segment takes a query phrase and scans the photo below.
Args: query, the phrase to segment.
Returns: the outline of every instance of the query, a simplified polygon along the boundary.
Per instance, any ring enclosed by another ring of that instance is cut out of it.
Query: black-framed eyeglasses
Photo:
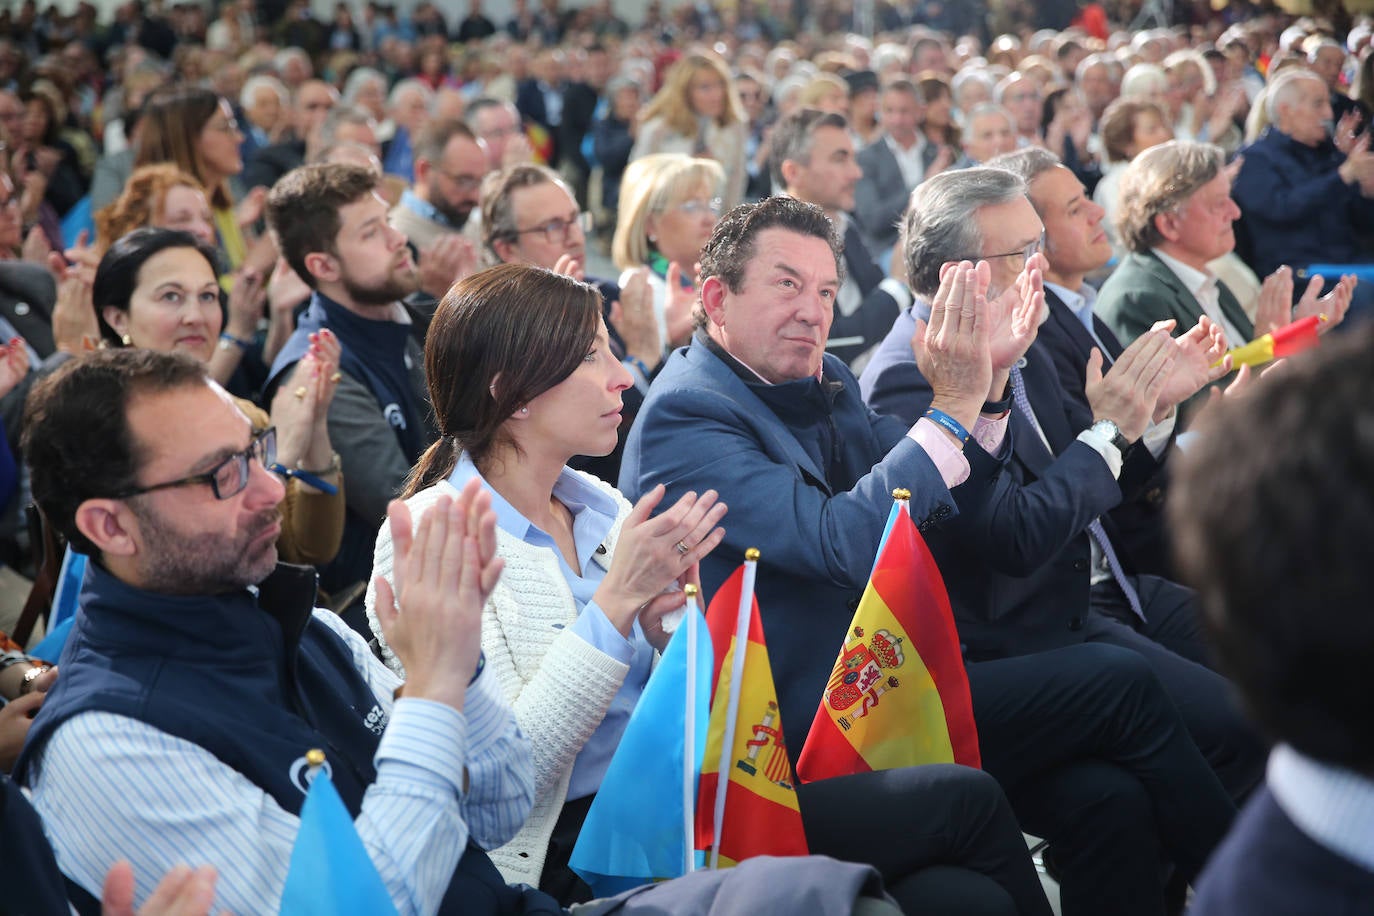
[[[1043,231],[1037,239],[1018,250],[997,254],[983,255],[978,258],[969,258],[965,260],[989,260],[1013,257],[1021,257],[1023,264],[1042,251],[1045,243],[1045,235]]]
[[[265,469],[276,462],[276,432],[274,427],[269,427],[256,434],[245,449],[230,455],[207,472],[149,486],[132,488],[116,494],[110,498],[125,499],[159,490],[201,484],[209,484],[217,500],[230,499],[244,490],[248,483],[251,470],[250,459],[256,459]]]
[[[549,244],[559,244],[567,241],[571,229],[576,226],[585,234],[590,232],[592,228],[592,218],[590,213],[585,212],[572,215],[568,218],[556,218],[526,229],[515,230],[514,234],[518,236],[532,233],[543,233],[546,240]]]

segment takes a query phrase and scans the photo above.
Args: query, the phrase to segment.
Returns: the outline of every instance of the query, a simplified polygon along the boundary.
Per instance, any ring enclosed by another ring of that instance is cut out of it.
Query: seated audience
[[[851,371],[823,350],[841,270],[839,239],[821,208],[781,196],[738,208],[724,217],[703,252],[702,310],[691,346],[670,356],[627,440],[620,489],[638,497],[665,482],[667,500],[715,488],[732,510],[723,545],[701,563],[707,593],[724,581],[748,546],[762,550],[755,587],[776,684],[786,746],[794,757],[803,746],[846,627],[869,576],[896,486],[911,490],[911,518],[927,528],[942,523],[957,511],[949,488],[963,489],[958,504],[975,503],[997,474],[998,461],[983,453],[979,441],[997,453],[1006,428],[1005,414],[976,423],[992,382],[990,348],[971,320],[945,320],[951,285],[936,299],[929,326],[916,336],[937,394],[931,405],[953,423],[944,428],[927,416],[911,427],[867,410]],[[1195,872],[1229,825],[1234,809],[1144,658],[1118,646],[1081,643],[1034,655],[966,664],[984,769],[999,781],[1025,830],[1050,841],[1060,872],[1062,913],[1162,913],[1161,846]],[[974,269],[964,264],[945,278],[960,290],[949,303],[950,316],[975,308]],[[967,440],[952,431],[973,428]]]
[[[566,278],[515,264],[488,270],[456,285],[436,314],[425,349],[430,391],[439,418],[440,438],[416,468],[404,492],[412,520],[426,518],[438,501],[477,480],[490,491],[498,522],[497,551],[506,569],[484,612],[482,641],[488,663],[536,754],[535,809],[520,834],[491,856],[507,880],[535,884],[566,903],[589,900],[591,892],[566,864],[583,820],[666,638],[662,617],[685,603],[681,587],[696,576],[696,564],[722,541],[725,507],[711,490],[685,495],[665,509],[661,487],[649,491],[634,508],[610,486],[566,467],[575,454],[604,454],[615,448],[620,396],[631,384],[630,375],[610,353],[596,289]],[[856,776],[806,785],[798,790],[811,849],[850,860],[873,859],[903,911],[1045,913],[1047,908],[1004,800],[990,777],[966,768],[934,766]],[[908,825],[897,849],[864,848],[842,825],[855,819],[899,816]],[[392,576],[393,535],[384,529],[378,540],[374,576]],[[376,611],[369,611],[375,633],[384,636]]]

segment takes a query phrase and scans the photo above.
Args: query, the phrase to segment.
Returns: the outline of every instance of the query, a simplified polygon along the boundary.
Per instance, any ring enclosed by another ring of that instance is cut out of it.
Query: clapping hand
[[[217,872],[212,866],[202,866],[194,870],[184,865],[178,865],[169,870],[142,907],[135,911],[133,907],[135,883],[132,867],[127,860],[115,863],[107,874],[102,891],[102,916],[208,916],[213,905]]]
[[[381,575],[376,578],[376,614],[385,639],[407,671],[406,696],[440,701],[461,710],[480,655],[482,610],[497,582],[504,562],[496,556],[496,515],[491,509],[491,498],[478,479],[472,479],[455,499],[442,495],[413,529],[409,508],[399,499],[388,505],[388,516],[394,551],[393,584]]]
[[[1142,335],[1127,348],[1104,376],[1102,372],[1103,358],[1098,348],[1093,348],[1088,361],[1085,384],[1085,391],[1095,420],[1106,419],[1112,420],[1126,439],[1133,442],[1141,437],[1154,415],[1157,402],[1176,360],[1177,349],[1167,330],[1152,330]]]
[[[929,322],[916,319],[916,328],[911,341],[917,365],[934,390],[930,407],[943,411],[967,428],[971,428],[989,391],[993,376],[990,342],[990,324],[986,294],[991,271],[985,261],[976,266],[967,261],[943,265],[940,286],[933,300]]]
[[[692,276],[692,283],[684,285],[682,281],[686,271],[675,261],[669,264],[666,276],[667,287],[664,318],[667,326],[668,339],[664,344],[669,347],[684,346],[691,337],[694,325],[693,310],[698,297],[696,272]]]
[[[1161,422],[1176,405],[1188,399],[1208,384],[1223,377],[1231,371],[1231,358],[1226,353],[1227,341],[1219,325],[1205,314],[1192,329],[1176,338],[1172,338],[1175,348],[1175,359],[1159,393],[1153,417],[1154,422]],[[1154,323],[1151,331],[1171,334],[1177,323],[1174,319]]]
[[[0,398],[9,393],[27,374],[30,368],[27,347],[22,337],[14,337],[8,343],[0,344]]]
[[[661,361],[663,346],[653,304],[653,294],[648,282],[648,267],[639,267],[631,271],[620,289],[620,298],[611,304],[609,320],[621,338],[627,354],[640,360],[651,369]]]
[[[1047,265],[1043,256],[1038,253],[1029,259],[1013,285],[989,303],[992,323],[989,330],[990,351],[995,375],[1008,370],[1018,362],[1034,341],[1045,309],[1043,286],[1043,271]]]
[[[665,593],[667,588],[694,580],[697,563],[720,543],[726,532],[717,526],[728,510],[713,489],[699,496],[689,491],[663,513],[650,517],[666,492],[660,484],[641,497],[623,523],[610,569],[592,598],[621,633],[628,635],[634,620],[639,619],[646,638],[656,649],[662,649],[668,638],[662,627],[662,616],[684,605],[686,599],[680,588]]]

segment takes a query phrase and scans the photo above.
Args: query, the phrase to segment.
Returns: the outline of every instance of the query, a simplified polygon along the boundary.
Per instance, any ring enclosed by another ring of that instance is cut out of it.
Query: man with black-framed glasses
[[[23,445],[33,468],[33,495],[54,527],[91,560],[58,682],[48,693],[15,775],[31,789],[64,875],[94,895],[116,857],[132,861],[141,904],[158,876],[179,863],[219,867],[215,911],[278,910],[307,786],[307,752],[322,748],[330,775],[401,912],[454,912],[443,900],[517,900],[478,847],[500,845],[518,830],[533,801],[529,751],[495,682],[483,673],[479,650],[481,606],[497,578],[489,498],[471,487],[405,544],[427,557],[408,566],[389,643],[412,648],[404,688],[334,613],[314,609],[314,571],[276,563],[283,485],[267,468],[275,448],[271,429],[254,436],[249,421],[198,363],[182,356],[132,348],[101,351],[71,362],[34,388]],[[477,545],[477,563],[463,563],[467,545]],[[398,515],[398,528],[410,534],[411,521]]]

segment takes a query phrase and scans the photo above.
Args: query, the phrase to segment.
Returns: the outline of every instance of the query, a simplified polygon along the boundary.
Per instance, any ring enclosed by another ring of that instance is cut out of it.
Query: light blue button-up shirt
[[[491,497],[499,528],[527,544],[549,550],[555,556],[579,612],[571,630],[596,649],[631,667],[604,718],[574,761],[567,801],[595,794],[651,672],[654,653],[637,619],[628,638],[620,633],[592,598],[606,574],[606,568],[594,559],[614,524],[618,511],[614,499],[566,467],[554,485],[553,494],[572,514],[577,568],[570,566],[552,537],[527,519],[485,481],[466,452],[461,454],[448,481],[459,491],[473,478],[482,480]]]

